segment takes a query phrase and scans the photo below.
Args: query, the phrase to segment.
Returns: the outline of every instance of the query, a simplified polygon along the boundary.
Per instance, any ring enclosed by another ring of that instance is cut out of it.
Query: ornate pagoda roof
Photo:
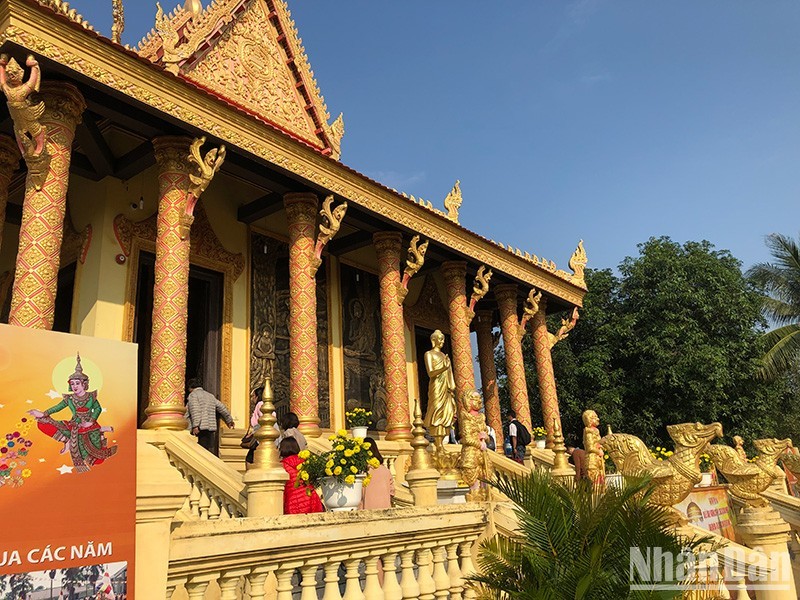
[[[139,55],[202,87],[263,120],[271,123],[337,159],[344,130],[342,114],[329,125],[330,117],[289,10],[284,0],[215,0],[203,10],[197,1],[190,0],[167,15],[158,4],[155,27],[138,45]]]

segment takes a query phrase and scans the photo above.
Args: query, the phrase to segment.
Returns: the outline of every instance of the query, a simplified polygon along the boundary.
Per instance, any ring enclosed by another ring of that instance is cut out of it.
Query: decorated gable
[[[328,125],[329,116],[289,12],[283,0],[217,0],[203,10],[195,0],[166,16],[159,5],[154,31],[140,43],[139,54],[211,91],[229,102],[338,158],[343,128],[342,115],[333,123]]]

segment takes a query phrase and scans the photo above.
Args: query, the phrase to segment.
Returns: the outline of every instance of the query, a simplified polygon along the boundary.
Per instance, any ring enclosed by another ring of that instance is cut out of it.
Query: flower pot
[[[352,434],[354,438],[358,437],[363,438],[367,436],[368,432],[368,426],[353,426],[352,429]]]
[[[333,511],[349,511],[357,509],[362,497],[364,474],[358,474],[354,484],[347,484],[339,481],[334,477],[326,477],[320,480],[323,503],[328,510]]]
[[[546,447],[546,439],[536,439],[534,443],[535,443],[535,447],[538,449],[545,449]]]
[[[710,472],[702,472],[701,475],[701,480],[697,487],[707,487],[713,485],[713,474]]]

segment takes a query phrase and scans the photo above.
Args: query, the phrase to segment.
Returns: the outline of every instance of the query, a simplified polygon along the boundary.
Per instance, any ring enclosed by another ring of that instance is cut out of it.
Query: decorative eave
[[[287,57],[286,65],[292,74],[294,85],[304,102],[304,110],[313,124],[313,140],[297,131],[293,132],[338,160],[340,155],[341,141],[344,131],[343,116],[339,116],[333,123],[329,124],[330,115],[311,68],[305,51],[290,12],[284,0],[215,0],[193,19],[191,13],[179,6],[163,17],[166,27],[173,32],[180,43],[179,49],[188,55],[166,61],[164,41],[156,26],[142,39],[138,46],[139,55],[193,81],[206,89],[214,89],[214,82],[198,78],[191,72],[208,51],[235,23],[237,18],[255,3],[263,3],[268,13],[268,18],[277,31],[278,41]],[[236,104],[236,98],[224,97],[229,101]],[[264,119],[272,120],[271,115],[263,114]]]
[[[7,24],[0,34],[0,43],[10,42],[58,63],[78,74],[131,98],[206,133],[224,143],[295,174],[405,228],[459,253],[466,259],[483,264],[524,284],[535,287],[572,305],[581,306],[585,288],[556,273],[546,270],[433,212],[338,162],[276,128],[237,109],[217,97],[178,78],[107,39],[45,9],[34,0],[0,0],[0,21]]]

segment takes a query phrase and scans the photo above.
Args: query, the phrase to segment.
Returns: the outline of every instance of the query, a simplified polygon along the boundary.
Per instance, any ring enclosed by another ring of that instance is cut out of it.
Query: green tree
[[[677,556],[687,548],[693,551],[708,540],[704,538],[688,539],[675,533],[668,509],[648,503],[652,487],[647,480],[628,481],[620,491],[611,485],[607,490],[586,485],[553,481],[549,474],[535,471],[523,478],[497,477],[493,485],[513,502],[519,523],[519,535],[512,537],[497,536],[481,544],[478,560],[479,574],[469,578],[479,586],[479,599],[565,600],[646,599],[668,599],[681,597],[681,592],[669,591],[631,590],[631,584],[652,585],[637,569],[630,574],[630,550],[636,548],[646,557],[650,548]],[[661,584],[679,583],[667,575]]]
[[[792,239],[779,233],[767,236],[766,243],[774,260],[773,262],[756,264],[747,273],[752,282],[764,292],[762,311],[768,319],[778,326],[764,335],[765,352],[760,373],[766,379],[773,380],[787,373],[797,370],[800,353],[800,246]]]
[[[18,600],[21,595],[26,596],[33,591],[32,576],[28,573],[19,573],[21,574],[6,575],[0,576],[0,590],[3,600]]]

